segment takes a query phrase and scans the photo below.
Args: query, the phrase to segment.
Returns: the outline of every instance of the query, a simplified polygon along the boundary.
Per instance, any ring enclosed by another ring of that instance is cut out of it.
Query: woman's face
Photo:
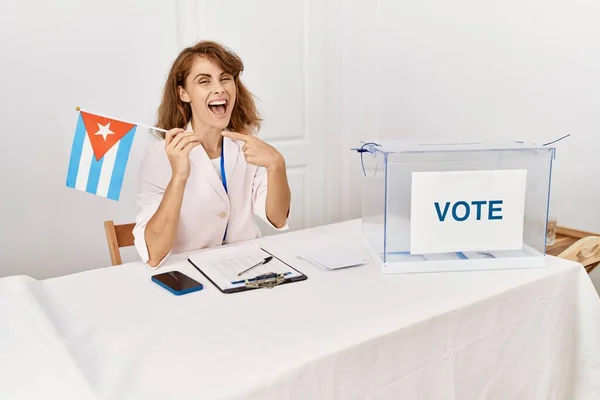
[[[208,129],[212,128],[220,130],[225,130],[229,124],[236,97],[236,89],[233,76],[225,72],[216,64],[206,57],[197,57],[186,79],[185,88],[180,87],[179,92],[181,100],[190,103],[196,129]]]

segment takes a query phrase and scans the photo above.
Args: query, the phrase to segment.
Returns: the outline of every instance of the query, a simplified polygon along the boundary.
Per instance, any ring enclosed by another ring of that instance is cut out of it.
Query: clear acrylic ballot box
[[[370,256],[383,273],[405,273],[546,267],[546,236],[552,165],[556,148],[518,142],[488,143],[432,143],[397,141],[362,142],[357,150],[362,170],[362,234]]]

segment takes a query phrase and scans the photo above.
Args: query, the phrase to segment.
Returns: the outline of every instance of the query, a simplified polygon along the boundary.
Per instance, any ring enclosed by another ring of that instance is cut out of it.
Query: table
[[[159,271],[178,269],[206,284],[204,290],[177,298],[149,280],[154,272],[140,262],[99,269],[38,282],[23,276],[0,279],[0,398],[153,399],[446,399],[600,399],[600,300],[582,266],[550,256],[547,268],[534,269],[383,275],[371,264],[326,273],[295,257],[310,248],[323,247],[327,238],[339,249],[361,249],[360,221],[353,221],[263,238],[260,243],[308,275],[307,281],[230,295],[222,294],[186,262],[186,254],[171,256]]]

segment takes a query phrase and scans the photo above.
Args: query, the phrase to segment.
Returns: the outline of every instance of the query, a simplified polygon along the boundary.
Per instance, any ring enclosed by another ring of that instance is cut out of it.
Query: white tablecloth
[[[137,262],[38,282],[25,276],[0,279],[0,399],[42,398],[81,399],[408,399],[527,399],[600,399],[600,300],[582,266],[551,257],[548,268],[539,269],[419,274],[384,275],[370,265],[325,273],[296,257],[308,249],[323,248],[328,238],[339,248],[358,249],[361,245],[359,220],[262,239],[263,245],[308,275],[308,280],[279,287],[226,295],[218,291],[186,261],[186,255],[173,255],[159,271],[178,269],[204,283],[205,290],[176,297],[149,280],[154,271]]]

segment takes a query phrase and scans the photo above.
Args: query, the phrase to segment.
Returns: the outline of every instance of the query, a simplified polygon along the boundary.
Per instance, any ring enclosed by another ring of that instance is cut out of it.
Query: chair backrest
[[[558,257],[577,262],[583,265],[589,273],[600,261],[600,236],[588,236],[578,240],[558,255]]]
[[[133,230],[135,226],[135,223],[116,225],[110,220],[104,222],[104,225],[107,241],[111,262],[113,266],[122,264],[122,261],[120,252],[120,248],[123,247],[134,246],[134,241]]]

